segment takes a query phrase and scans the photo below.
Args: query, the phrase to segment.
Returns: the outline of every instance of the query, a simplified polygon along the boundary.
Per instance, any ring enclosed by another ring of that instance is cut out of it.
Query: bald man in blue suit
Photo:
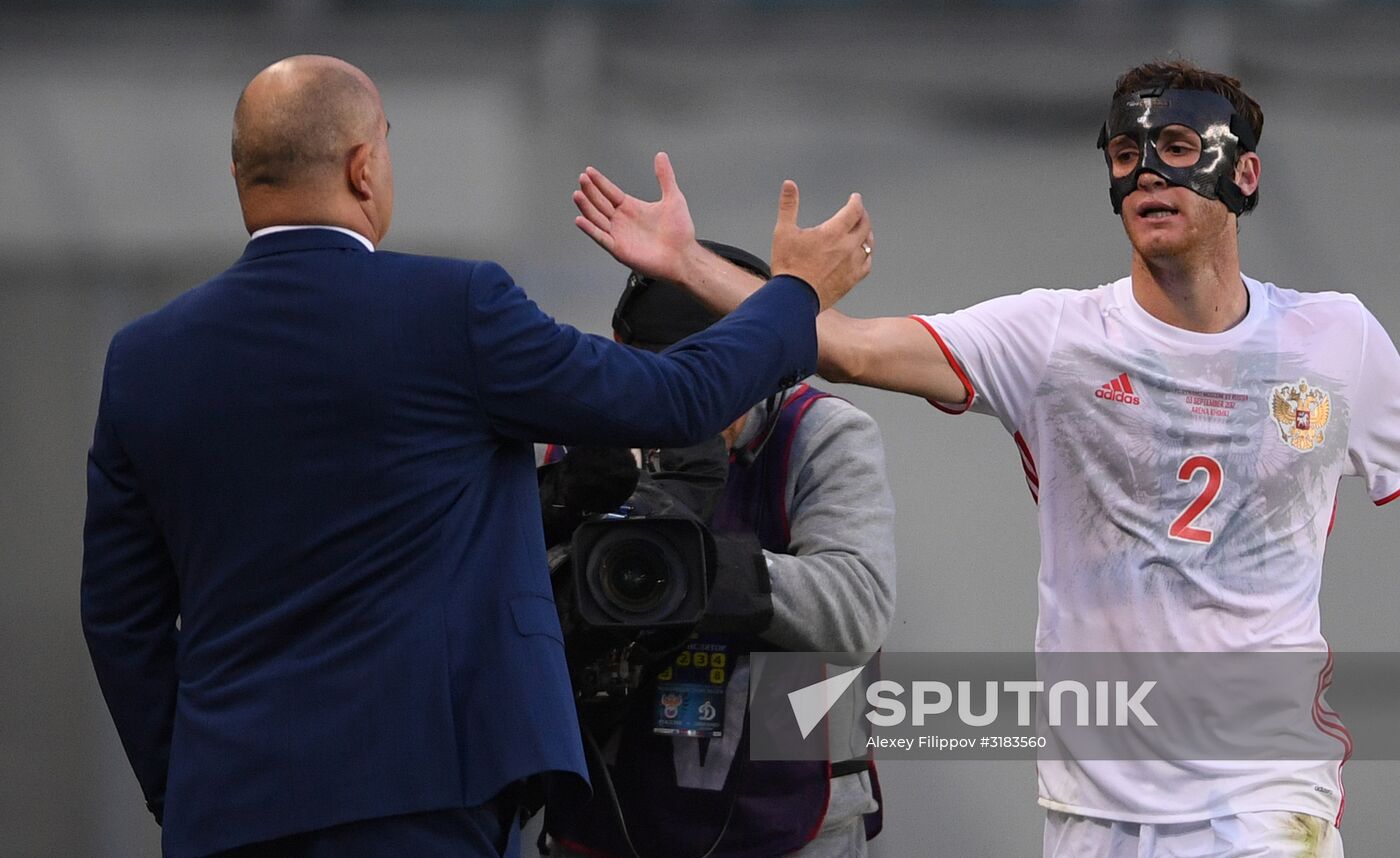
[[[798,229],[796,187],[785,183],[772,252],[777,277],[724,322],[660,355],[637,351],[559,324],[539,310],[495,263],[404,255],[378,250],[394,209],[386,120],[375,84],[354,66],[329,57],[300,56],[271,65],[245,88],[235,113],[232,168],[251,241],[233,267],[117,333],[108,352],[89,468],[81,617],[100,686],[169,855],[412,856],[502,855],[514,827],[511,785],[540,773],[582,788],[586,774],[544,553],[531,441],[677,447],[714,435],[755,402],[814,369],[816,316],[869,272],[870,225],[858,196],[818,228]]]

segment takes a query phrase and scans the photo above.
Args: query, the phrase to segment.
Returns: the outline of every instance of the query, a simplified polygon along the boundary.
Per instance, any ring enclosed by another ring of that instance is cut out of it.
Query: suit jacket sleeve
[[[82,625],[100,685],[121,740],[151,810],[159,823],[162,817],[177,686],[176,659],[176,622],[178,614],[178,587],[171,558],[113,426],[112,369],[115,339],[108,358],[93,444],[88,459],[88,501],[85,525],[81,601]]]
[[[534,305],[498,265],[484,262],[474,266],[467,298],[467,333],[475,388],[495,430],[519,440],[643,447],[682,447],[716,434],[756,402],[810,372],[816,363],[815,294],[803,281],[790,277],[777,277],[723,320],[658,355],[629,347],[556,323]]]

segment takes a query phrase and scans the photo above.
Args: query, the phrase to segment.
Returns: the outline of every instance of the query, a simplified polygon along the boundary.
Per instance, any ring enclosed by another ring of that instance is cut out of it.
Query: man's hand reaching
[[[669,158],[663,151],[655,156],[654,167],[662,199],[650,203],[628,194],[593,166],[579,176],[579,189],[571,195],[580,214],[574,220],[578,227],[622,264],[645,275],[678,282],[714,311],[727,314],[763,283],[760,279],[704,248],[696,240],[695,229],[684,194],[680,190]],[[865,210],[857,194],[827,222],[810,229],[800,229],[796,223],[798,203],[796,184],[785,182],[780,202],[779,219],[773,242],[773,272],[794,274],[812,285],[824,310],[833,304],[869,272],[873,235]]]
[[[859,194],[852,194],[846,204],[829,219],[815,227],[804,229],[797,225],[799,198],[797,184],[787,179],[781,189],[777,222],[772,243],[771,268],[774,275],[789,274],[802,278],[815,289],[823,310],[832,306],[858,282],[870,273],[874,241],[872,227]]]
[[[590,166],[579,177],[580,189],[573,192],[572,199],[581,214],[574,219],[578,227],[621,263],[648,276],[684,282],[687,256],[703,249],[696,243],[694,227],[685,197],[678,186],[669,158],[665,152],[655,155],[654,167],[662,198],[655,202],[645,202],[624,192],[596,168]]]

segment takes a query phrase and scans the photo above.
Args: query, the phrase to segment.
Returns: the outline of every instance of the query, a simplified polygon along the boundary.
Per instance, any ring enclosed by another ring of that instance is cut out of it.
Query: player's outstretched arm
[[[626,193],[593,166],[581,174],[573,199],[580,213],[575,224],[624,265],[650,276],[672,280],[686,286],[697,298],[719,313],[729,312],[762,285],[762,280],[697,244],[693,222],[668,156],[658,152],[653,163],[662,198],[650,203]],[[930,334],[917,322],[909,318],[855,319],[829,309],[818,318],[820,373],[828,379],[905,392],[953,405],[965,400],[965,390]],[[865,243],[873,247],[873,233],[867,230]]]
[[[911,317],[854,318],[833,309],[820,314],[817,320],[819,355],[818,372],[829,381],[855,384],[910,394],[948,405],[959,405],[967,400],[967,390],[945,354],[927,328]]]

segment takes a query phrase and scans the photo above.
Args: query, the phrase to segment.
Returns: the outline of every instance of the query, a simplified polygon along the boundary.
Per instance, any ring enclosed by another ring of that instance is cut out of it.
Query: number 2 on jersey
[[[1191,482],[1199,471],[1206,472],[1206,482],[1201,492],[1171,524],[1169,530],[1170,537],[1185,541],[1207,544],[1213,543],[1214,534],[1212,530],[1194,526],[1195,521],[1210,507],[1219,494],[1223,481],[1223,469],[1215,459],[1205,455],[1195,455],[1186,459],[1179,468],[1177,477],[1180,482]]]

